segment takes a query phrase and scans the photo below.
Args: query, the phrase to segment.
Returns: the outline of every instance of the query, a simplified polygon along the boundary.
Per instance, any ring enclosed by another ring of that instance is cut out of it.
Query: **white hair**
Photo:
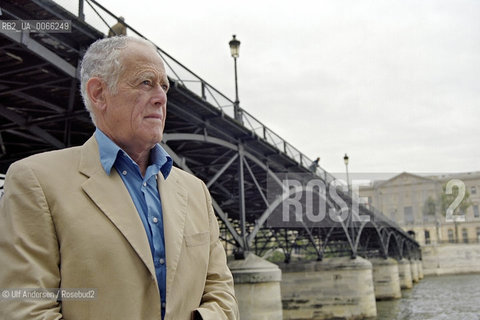
[[[106,84],[112,94],[116,94],[119,77],[123,69],[120,59],[121,52],[127,47],[129,42],[135,42],[145,44],[152,47],[156,51],[155,45],[149,41],[143,39],[126,36],[116,36],[114,37],[100,39],[91,44],[84,55],[81,64],[80,79],[81,83],[80,88],[82,98],[86,108],[89,113],[93,123],[96,125],[95,116],[92,110],[92,105],[89,97],[86,91],[86,85],[89,79],[93,77],[101,78]]]

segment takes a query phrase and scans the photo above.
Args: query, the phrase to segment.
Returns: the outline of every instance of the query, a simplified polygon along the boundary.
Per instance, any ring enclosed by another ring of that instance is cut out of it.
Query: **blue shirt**
[[[166,302],[166,262],[162,210],[161,202],[156,177],[160,171],[166,180],[172,168],[172,159],[162,147],[157,144],[151,149],[149,164],[143,178],[138,166],[127,154],[99,129],[96,128],[95,135],[99,148],[100,160],[103,168],[109,176],[113,166],[116,169],[124,183],[131,197],[138,212],[145,229],[154,263],[157,281],[161,299],[162,315],[164,319]]]

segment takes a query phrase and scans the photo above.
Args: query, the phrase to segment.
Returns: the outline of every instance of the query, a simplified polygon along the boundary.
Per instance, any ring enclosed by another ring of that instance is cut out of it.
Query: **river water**
[[[468,320],[480,320],[480,275],[476,274],[463,275],[427,276],[409,290],[402,290],[402,298],[395,300],[377,302],[377,320]]]

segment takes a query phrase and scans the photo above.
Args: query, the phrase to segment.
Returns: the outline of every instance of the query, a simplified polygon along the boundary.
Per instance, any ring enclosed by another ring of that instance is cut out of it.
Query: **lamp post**
[[[346,221],[352,221],[353,219],[353,194],[351,191],[349,175],[348,167],[349,159],[348,155],[345,153],[344,157],[344,161],[346,168],[346,172],[347,186],[348,188],[347,193],[351,200],[350,206],[349,204],[348,206],[348,220]],[[351,259],[355,259],[357,255],[357,251],[356,250],[352,250],[352,254]],[[351,230],[351,236],[353,236],[354,229],[352,227]],[[348,222],[349,224],[352,222]]]
[[[344,159],[343,157],[346,168],[346,173],[347,185],[349,193],[350,193],[350,186],[349,173],[348,168],[349,158],[347,154],[345,154]]]
[[[235,36],[234,34],[232,39],[229,43],[231,54],[234,60],[235,83],[235,92],[234,113],[234,119],[240,122],[241,124],[242,122],[243,124],[241,111],[239,107],[238,89],[237,72],[237,58],[239,57],[239,53],[240,41],[236,39],[236,34]]]

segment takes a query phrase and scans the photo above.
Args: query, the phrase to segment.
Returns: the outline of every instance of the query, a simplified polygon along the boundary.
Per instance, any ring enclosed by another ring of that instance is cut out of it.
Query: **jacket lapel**
[[[148,241],[143,225],[128,191],[116,170],[112,170],[109,177],[104,171],[99,160],[98,146],[95,138],[93,135],[84,145],[82,149],[79,170],[89,178],[82,185],[83,190],[90,198],[111,221],[127,240],[153,276],[155,276],[155,271]]]
[[[176,169],[172,168],[170,175],[166,181],[161,173],[158,174],[158,184],[160,196],[162,204],[162,209],[164,226],[165,244],[167,267],[167,281],[166,285],[167,291],[167,301],[170,294],[181,252],[183,240],[186,212],[187,208],[188,196],[186,190],[182,188],[178,180]]]

